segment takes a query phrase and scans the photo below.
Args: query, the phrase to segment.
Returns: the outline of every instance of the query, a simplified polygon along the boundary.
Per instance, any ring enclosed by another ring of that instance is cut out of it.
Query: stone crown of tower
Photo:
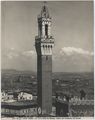
[[[35,38],[35,44],[37,52],[37,54],[42,55],[52,55],[52,49],[54,45],[54,39],[51,34],[51,22],[52,24],[51,18],[49,14],[47,5],[45,4],[44,4],[41,10],[41,12],[38,17],[38,34]]]
[[[42,6],[42,9],[40,14],[39,17],[49,18],[50,17],[47,5],[46,6],[46,2],[44,2],[44,6]]]

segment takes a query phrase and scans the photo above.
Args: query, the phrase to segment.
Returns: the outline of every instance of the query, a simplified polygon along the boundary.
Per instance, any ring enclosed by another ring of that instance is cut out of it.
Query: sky
[[[66,2],[64,1],[58,2],[54,2],[49,1],[47,4],[49,11],[50,14],[52,18],[52,28],[51,33],[53,36],[55,40],[55,45],[53,51],[52,61],[53,65],[53,72],[89,72],[93,71],[94,67],[94,55],[93,51],[94,47],[94,37],[93,10],[93,2],[89,1],[84,1],[79,2],[71,1]],[[1,39],[2,37],[1,44],[1,65],[2,69],[10,69],[23,70],[27,70],[36,71],[37,65],[37,57],[35,47],[35,36],[38,35],[38,29],[37,16],[40,14],[42,6],[43,6],[43,2],[31,1],[9,1],[5,2],[3,1],[1,5]]]

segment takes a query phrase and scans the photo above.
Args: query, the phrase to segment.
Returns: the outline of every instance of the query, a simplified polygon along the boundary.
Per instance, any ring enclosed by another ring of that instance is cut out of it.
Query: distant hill
[[[33,71],[23,71],[12,69],[2,69],[1,72],[1,74],[34,74],[35,76],[35,72]]]
[[[93,72],[73,73],[72,73],[57,72],[52,74],[52,84],[53,94],[55,94],[57,90],[58,91],[65,92],[69,92],[75,95],[79,95],[80,94],[80,90],[83,89],[85,90],[89,99],[93,99],[94,95],[94,74]],[[29,91],[33,93],[34,94],[38,93],[37,92],[37,73],[33,71],[19,71],[12,69],[8,70],[10,69],[5,70],[3,69],[1,73],[1,89],[4,90],[9,91],[7,90],[13,91],[17,90],[21,89],[19,90]]]
[[[37,72],[27,70],[23,70],[9,69],[1,69],[1,73],[4,74],[35,74],[35,76]],[[94,76],[94,72],[53,72],[53,75],[62,75],[66,74],[64,75],[69,74],[85,74],[83,73],[88,74],[93,74]]]

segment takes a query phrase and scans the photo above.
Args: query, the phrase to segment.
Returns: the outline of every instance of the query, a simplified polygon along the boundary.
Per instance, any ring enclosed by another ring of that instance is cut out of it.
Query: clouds
[[[9,68],[20,70],[35,70],[36,68],[36,55],[34,50],[28,50],[20,51],[14,48],[9,48],[11,49],[8,49],[2,53],[2,58],[1,56],[3,69],[11,69]]]
[[[72,55],[76,54],[79,55],[88,55],[93,56],[93,52],[90,52],[81,48],[69,47],[63,47],[65,48],[61,48],[60,53],[61,55],[65,55],[64,54],[69,56]]]
[[[91,52],[83,49],[81,48],[72,47],[68,46],[70,47],[63,47],[57,52],[59,53],[54,54],[53,57],[53,63],[54,61],[53,66],[53,70],[54,68],[57,72],[59,70],[65,72],[82,72],[89,71],[93,71],[94,59],[94,54],[91,50]]]
[[[53,56],[53,71],[60,72],[70,72],[77,71],[75,72],[84,71],[93,71],[93,64],[94,56],[92,50],[91,52],[83,49],[81,48],[72,47],[68,46],[70,47],[63,47],[56,52],[58,53],[54,53]],[[37,58],[36,51],[32,49],[30,50],[25,50],[21,51],[17,50],[16,49],[11,47],[11,48],[6,51],[3,57],[4,58],[2,62],[3,66],[7,67],[8,68],[12,67],[12,68],[21,70],[25,69],[26,70],[33,70],[35,71],[37,67]]]
[[[10,59],[15,58],[19,56],[19,54],[11,52],[7,54],[7,57]]]
[[[25,58],[35,56],[36,52],[34,50],[24,51],[19,51],[14,48],[11,48],[6,51],[5,56],[9,59],[13,59],[23,57],[27,57]]]
[[[53,57],[53,71],[60,72],[68,72],[75,71],[73,72],[77,71],[75,72],[84,71],[93,71],[93,65],[94,59],[94,55],[92,51],[88,51],[81,48],[79,48],[68,46],[70,47],[63,47],[58,50],[56,54],[55,52],[52,57]],[[32,49],[30,50],[26,50],[20,51],[12,47],[10,49],[6,49],[8,50],[2,54],[3,58],[2,63],[5,68],[11,68],[9,67],[20,70],[26,69],[24,70],[34,70],[34,72],[37,68],[37,58],[36,51]]]
[[[90,71],[92,69],[93,65],[93,51],[93,39],[93,2],[48,2],[48,5],[49,9],[52,19],[52,26],[51,31],[55,39],[55,45],[54,50],[55,54],[53,54],[53,67],[54,71],[59,71],[63,72],[70,71],[79,71],[86,70]],[[40,13],[42,4],[41,2],[34,2],[30,1],[32,2],[3,2],[2,7],[2,14],[1,12],[2,20],[2,59],[2,68],[16,69],[29,70],[34,70],[35,72],[37,57],[34,44],[35,44],[35,37],[38,33],[37,15]]]
[[[28,51],[24,51],[22,54],[29,57],[30,56],[32,56],[36,54],[36,52],[32,50]]]

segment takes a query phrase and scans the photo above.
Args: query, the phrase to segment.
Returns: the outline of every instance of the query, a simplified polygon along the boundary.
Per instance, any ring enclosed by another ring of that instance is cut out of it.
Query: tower
[[[37,54],[37,74],[38,90],[37,94],[38,98],[38,113],[41,114],[50,114],[52,111],[52,51],[54,44],[54,39],[51,35],[51,18],[49,14],[47,5],[44,5],[42,8],[40,15],[38,15],[38,36],[35,37],[35,46]]]

